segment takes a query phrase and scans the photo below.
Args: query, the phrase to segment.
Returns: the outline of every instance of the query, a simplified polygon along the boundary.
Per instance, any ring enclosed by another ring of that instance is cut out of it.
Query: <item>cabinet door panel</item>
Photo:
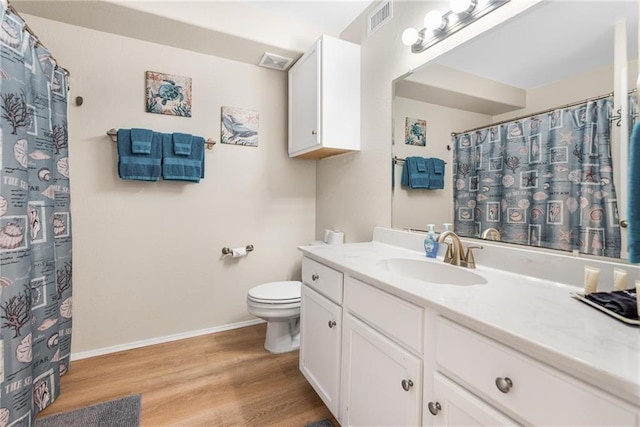
[[[289,155],[294,154],[320,144],[319,113],[319,68],[320,60],[319,43],[302,57],[289,72]]]
[[[345,317],[343,360],[343,391],[341,395],[341,421],[343,426],[415,426],[420,424],[421,399],[422,395],[421,379],[422,363],[420,359],[374,330],[348,313]]]
[[[303,284],[301,298],[301,341],[299,362],[301,371],[335,417],[338,418],[338,402],[340,363],[341,339],[341,307],[330,301],[305,285]]]
[[[441,408],[435,416],[430,412],[428,404],[430,402],[425,403],[425,417],[433,417],[433,427],[469,426],[512,426],[516,423],[505,416],[470,393],[438,373],[434,373],[434,398],[433,403],[437,402]]]

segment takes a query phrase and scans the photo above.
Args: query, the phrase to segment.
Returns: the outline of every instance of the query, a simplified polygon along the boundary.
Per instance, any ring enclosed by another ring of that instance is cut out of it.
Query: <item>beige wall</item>
[[[315,162],[288,159],[286,144],[286,74],[237,62],[104,33],[25,15],[27,22],[71,74],[71,99],[82,95],[85,104],[69,107],[74,253],[74,330],[72,352],[76,353],[209,328],[250,319],[246,311],[246,291],[261,282],[299,278],[300,256],[295,247],[314,239],[316,170]],[[236,106],[260,111],[260,147],[256,148],[217,144],[212,151],[206,151],[206,178],[198,184],[167,182],[148,183],[122,180],[117,177],[115,144],[104,134],[110,128],[144,127],[165,132],[185,132],[220,139],[220,106]],[[193,77],[193,118],[186,118],[144,113],[144,77],[147,70]],[[257,248],[248,257],[236,260],[221,257],[222,246],[242,246],[251,243]]]
[[[483,125],[491,121],[491,116],[441,106],[400,97],[396,97],[393,102],[394,128],[394,154],[402,159],[410,156],[433,157],[439,158],[447,162],[445,169],[445,187],[441,190],[411,190],[401,187],[402,164],[395,167],[395,186],[392,199],[392,223],[394,227],[426,230],[428,223],[433,223],[437,231],[443,231],[443,223],[453,223],[453,208],[452,173],[453,151],[447,150],[447,145],[453,147],[451,140],[451,132],[458,131]],[[404,144],[405,117],[427,120],[426,147],[420,147]]]
[[[421,27],[423,18],[427,11],[437,8],[442,8],[445,3],[436,1],[428,2],[397,1],[393,3],[393,20],[368,37],[366,27],[366,12],[346,29],[340,37],[361,45],[361,143],[361,152],[327,158],[318,162],[317,185],[316,233],[319,238],[325,228],[338,228],[345,231],[347,242],[371,240],[374,226],[391,226],[391,166],[392,112],[392,81],[460,44],[532,6],[538,0],[520,0],[506,4],[490,14],[492,19],[480,20],[419,54],[412,54],[409,48],[401,44],[401,33],[408,26]]]

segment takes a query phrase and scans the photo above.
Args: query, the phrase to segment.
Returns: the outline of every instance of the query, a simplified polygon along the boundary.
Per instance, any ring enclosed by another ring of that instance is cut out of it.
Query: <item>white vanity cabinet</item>
[[[348,276],[345,280],[345,287],[342,365],[342,385],[340,419],[343,426],[415,426],[421,423],[422,389],[422,360],[414,351],[421,348],[423,309]]]
[[[512,426],[516,423],[469,392],[442,375],[436,372],[432,374],[433,384],[433,395],[437,397],[437,400],[426,402],[424,417],[433,416],[432,423],[433,427],[474,426]]]
[[[323,35],[308,52],[304,54],[289,71],[289,124],[288,133],[290,157],[318,159],[332,155],[360,149],[360,49],[358,45],[339,39]]]
[[[338,418],[339,403],[340,369],[342,329],[342,309],[340,305],[342,301],[343,274],[307,258],[303,258],[302,271],[303,284],[301,295],[301,316],[300,327],[301,333],[299,367],[301,371],[335,417]]]
[[[434,394],[425,407],[434,415],[434,425],[453,425],[458,423],[452,421],[452,412],[470,418],[458,417],[464,425],[489,425],[509,423],[506,414],[520,423],[529,425],[638,426],[637,410],[587,384],[577,380],[492,340],[440,316],[436,321],[436,367],[442,374],[435,373]],[[442,375],[448,377],[475,395],[470,397],[468,392],[446,380]],[[502,415],[479,399],[484,400],[506,415]]]

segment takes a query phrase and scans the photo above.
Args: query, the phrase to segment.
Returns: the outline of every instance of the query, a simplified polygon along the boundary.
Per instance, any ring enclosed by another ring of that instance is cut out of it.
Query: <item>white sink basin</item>
[[[407,278],[420,280],[428,283],[456,285],[469,285],[486,284],[487,280],[481,276],[466,268],[442,263],[441,261],[431,261],[415,259],[401,258],[394,258],[381,261],[376,265],[390,272]]]

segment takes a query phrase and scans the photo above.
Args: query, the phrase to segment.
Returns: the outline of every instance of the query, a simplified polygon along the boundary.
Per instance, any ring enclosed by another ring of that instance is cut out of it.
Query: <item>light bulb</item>
[[[450,0],[450,7],[452,11],[457,14],[464,13],[469,13],[475,8],[476,4],[476,0]]]
[[[418,31],[414,28],[410,27],[405,30],[402,34],[402,43],[406,46],[411,46],[418,41],[419,37],[419,35]]]
[[[427,30],[434,31],[440,30],[444,29],[445,22],[441,13],[436,10],[432,10],[425,15],[424,21],[424,25]]]

